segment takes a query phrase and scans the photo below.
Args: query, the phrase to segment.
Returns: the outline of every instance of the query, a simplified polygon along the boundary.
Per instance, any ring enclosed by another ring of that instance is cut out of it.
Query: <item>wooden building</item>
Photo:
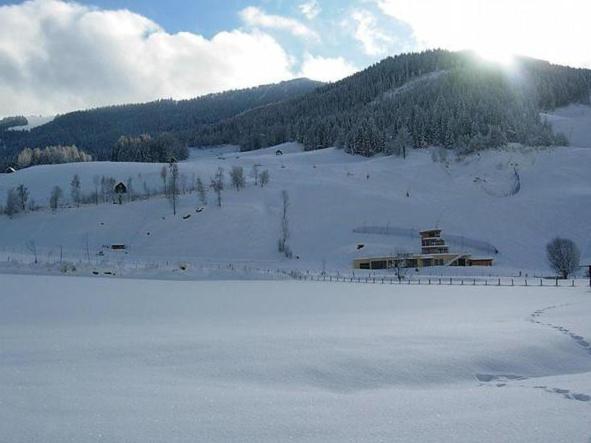
[[[376,257],[360,258],[353,261],[353,268],[365,270],[377,270],[401,268],[420,268],[438,266],[455,266],[460,267],[483,266],[493,266],[494,262],[493,258],[473,258],[471,254],[450,252],[448,246],[443,238],[441,238],[442,229],[431,229],[420,232],[421,244],[421,254],[405,254],[396,256]]]

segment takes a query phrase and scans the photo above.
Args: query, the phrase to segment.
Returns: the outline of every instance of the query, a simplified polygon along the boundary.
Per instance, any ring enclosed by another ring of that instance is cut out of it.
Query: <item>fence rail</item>
[[[590,286],[590,283],[585,280],[570,279],[570,280],[535,278],[483,278],[433,277],[413,279],[399,279],[395,277],[370,277],[300,274],[292,276],[297,280],[327,282],[383,285],[420,286],[465,286],[496,287],[581,287]]]

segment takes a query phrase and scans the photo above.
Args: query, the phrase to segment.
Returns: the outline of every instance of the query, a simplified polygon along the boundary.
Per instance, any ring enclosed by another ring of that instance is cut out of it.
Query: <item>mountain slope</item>
[[[238,143],[248,150],[292,140],[302,142],[308,150],[340,144],[351,152],[369,155],[379,152],[396,152],[404,145],[418,147],[433,145],[475,150],[502,145],[507,142],[517,142],[529,145],[566,144],[564,138],[557,138],[539,116],[540,111],[574,103],[588,103],[591,86],[591,71],[551,65],[545,62],[520,57],[510,69],[483,61],[471,53],[436,50],[417,54],[405,54],[385,60],[340,82],[322,87],[309,94],[289,101],[260,108],[229,119],[216,125],[202,128],[194,134],[192,141],[196,144]],[[401,138],[408,131],[409,137]]]
[[[124,260],[130,263],[175,264],[182,260],[199,266],[208,263],[253,267],[321,270],[323,260],[331,271],[350,271],[352,259],[359,257],[387,255],[421,250],[417,230],[437,226],[442,228],[452,250],[495,257],[495,267],[474,272],[512,275],[521,271],[539,275],[547,273],[545,246],[556,235],[577,241],[585,260],[591,258],[588,221],[591,216],[591,206],[584,204],[591,194],[591,183],[588,178],[591,150],[582,148],[488,150],[481,153],[456,158],[452,153],[434,163],[431,154],[444,150],[428,149],[411,151],[406,161],[394,156],[366,158],[331,149],[303,152],[294,144],[244,153],[215,150],[194,152],[192,158],[178,164],[181,183],[192,184],[199,177],[206,184],[220,166],[225,169],[226,187],[222,194],[222,208],[217,207],[213,191],[208,191],[209,207],[198,213],[195,208],[203,206],[196,193],[181,195],[176,218],[168,201],[154,193],[162,190],[161,164],[99,162],[38,166],[0,176],[0,196],[5,196],[8,189],[24,184],[29,190],[31,199],[46,209],[9,218],[0,215],[0,260],[30,253],[26,245],[33,240],[40,256],[54,258],[62,247],[64,255],[76,261],[87,261],[87,241],[94,261]],[[65,192],[63,202],[70,206],[70,183],[74,174],[79,174],[85,198],[95,191],[94,178],[104,176],[130,183],[137,194],[150,194],[151,198],[122,205],[104,204],[59,209],[54,214],[47,207],[52,188],[58,184]],[[285,189],[289,195],[289,245],[299,259],[287,260],[277,252],[277,241],[280,235],[281,193]],[[238,192],[230,186],[228,171],[235,166],[243,166],[247,180],[246,188]],[[103,244],[124,243],[128,245],[128,254],[97,256]],[[270,183],[262,189],[249,174],[254,165],[270,172]],[[514,187],[516,169],[520,178],[519,190]],[[498,254],[480,246],[487,244],[498,250]],[[275,149],[281,149],[285,154],[277,157]],[[366,246],[357,251],[358,243]]]
[[[16,131],[0,133],[0,146],[4,142],[7,146],[5,155],[25,147],[44,147],[49,145],[66,144],[74,144],[101,160],[109,159],[112,146],[122,135],[135,136],[143,134],[157,135],[166,132],[172,133],[182,139],[186,131],[195,129],[202,125],[211,124],[261,106],[283,101],[306,94],[323,84],[306,79],[297,79],[276,84],[261,86],[253,88],[208,95],[189,100],[161,100],[149,103],[107,107],[74,112],[59,116],[47,124],[34,128],[30,132]]]

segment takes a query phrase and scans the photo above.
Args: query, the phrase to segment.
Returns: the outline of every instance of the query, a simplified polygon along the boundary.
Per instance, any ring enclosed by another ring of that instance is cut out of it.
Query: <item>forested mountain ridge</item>
[[[302,97],[260,108],[201,129],[194,134],[190,142],[195,145],[229,143],[238,144],[247,150],[294,140],[303,143],[307,149],[316,149],[336,144],[353,153],[368,155],[380,152],[399,152],[407,148],[434,145],[470,150],[476,150],[515,142],[531,145],[566,144],[565,138],[552,133],[551,128],[540,119],[539,112],[571,103],[588,103],[591,85],[591,71],[553,65],[547,62],[518,57],[510,68],[483,61],[472,53],[435,50],[416,54],[405,54],[389,58],[339,82],[322,87]]]
[[[543,61],[520,57],[509,67],[484,61],[472,53],[431,50],[420,53],[404,54],[388,58],[343,80],[326,85],[305,79],[210,95],[183,101],[163,100],[142,104],[115,106],[75,112],[56,117],[53,121],[28,131],[0,131],[0,168],[3,161],[13,163],[21,149],[63,145],[75,145],[98,160],[133,161],[167,161],[171,156],[181,160],[187,154],[186,146],[236,144],[248,151],[289,141],[300,141],[308,150],[337,145],[352,153],[369,156],[380,152],[402,154],[409,148],[436,145],[470,152],[503,145],[511,142],[533,145],[569,144],[564,136],[553,133],[550,125],[541,119],[540,112],[573,103],[588,103],[591,90],[591,71],[555,65]]]
[[[188,100],[160,100],[148,103],[113,106],[73,112],[58,116],[53,121],[28,131],[14,131],[0,132],[0,147],[4,144],[4,157],[16,153],[25,147],[38,148],[55,145],[75,145],[101,160],[111,159],[113,147],[121,136],[138,136],[146,134],[156,136],[165,133],[172,134],[183,143],[188,131],[194,132],[202,125],[208,125],[258,107],[300,96],[309,92],[322,85],[322,83],[302,78],[275,84],[211,94]]]

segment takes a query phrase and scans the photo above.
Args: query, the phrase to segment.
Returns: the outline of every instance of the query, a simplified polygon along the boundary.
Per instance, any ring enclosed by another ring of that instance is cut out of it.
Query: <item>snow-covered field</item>
[[[343,441],[588,442],[591,435],[591,290],[584,288],[543,288],[399,287],[300,282],[185,282],[0,275],[0,442],[127,441]]]
[[[524,273],[547,274],[544,245],[556,235],[571,238],[577,242],[585,258],[591,258],[591,217],[589,167],[591,163],[591,150],[582,148],[534,149],[510,149],[486,152],[458,160],[449,155],[448,160],[433,162],[431,150],[413,151],[408,159],[380,157],[369,159],[349,155],[335,148],[304,153],[296,143],[280,146],[285,155],[277,156],[274,148],[241,154],[230,148],[195,151],[190,159],[178,166],[189,182],[198,176],[207,184],[218,167],[243,166],[247,175],[255,164],[270,171],[271,183],[264,188],[254,186],[253,177],[248,177],[246,189],[239,192],[232,190],[227,177],[221,210],[215,206],[213,193],[209,195],[209,205],[201,214],[194,211],[200,205],[196,193],[181,197],[179,214],[173,218],[170,204],[163,197],[121,205],[105,205],[63,209],[54,214],[47,210],[18,216],[13,219],[0,216],[0,260],[31,261],[29,243],[34,240],[41,261],[55,262],[61,252],[75,262],[175,265],[181,262],[193,263],[193,268],[209,262],[221,266],[246,264],[260,268],[279,267],[316,271],[348,271],[355,257],[419,251],[418,230],[438,226],[456,241],[449,243],[453,251],[470,252],[477,256],[488,256],[490,251],[474,248],[480,243],[493,245],[498,251],[495,267],[481,272],[505,275]],[[131,177],[136,190],[161,188],[160,164],[116,163],[106,162],[33,167],[8,175],[0,175],[0,196],[9,188],[25,183],[36,203],[46,205],[52,186],[59,185],[69,194],[69,184],[74,174],[80,174],[84,193],[93,191],[93,177],[105,175],[124,181]],[[285,261],[277,252],[280,224],[280,193],[285,189],[289,194],[290,245],[298,259]],[[129,248],[127,253],[96,257],[102,246],[124,242]],[[384,228],[393,235],[367,234],[368,228]],[[516,170],[519,176],[518,194],[508,195],[516,190]]]

